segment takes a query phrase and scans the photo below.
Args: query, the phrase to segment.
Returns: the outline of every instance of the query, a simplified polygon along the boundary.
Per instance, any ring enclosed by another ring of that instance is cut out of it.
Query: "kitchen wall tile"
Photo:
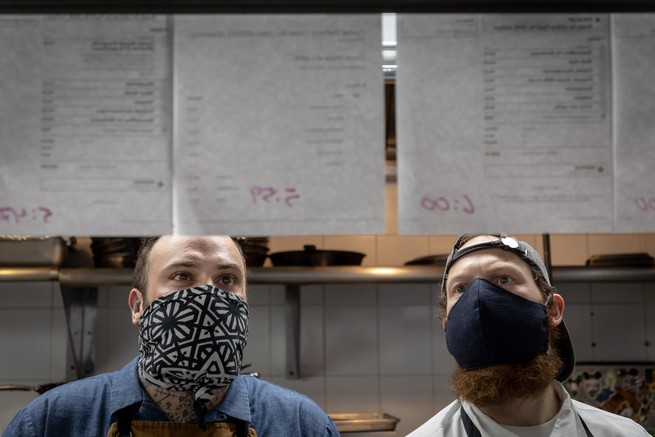
[[[587,234],[550,234],[551,264],[555,266],[584,265],[589,256],[589,244]]]
[[[334,376],[326,377],[326,396],[327,400],[325,409],[330,413],[380,413],[380,390],[378,377],[372,376],[346,376],[340,377]]]
[[[300,303],[302,306],[309,305],[324,305],[324,286],[319,284],[314,284],[312,285],[302,285],[300,291]]]
[[[647,357],[645,342],[646,338],[645,310],[643,306],[635,304],[611,305],[600,304],[592,306],[593,316],[593,340],[596,345],[594,352],[594,359],[598,361],[644,361]]]
[[[247,287],[248,301],[249,305],[269,305],[270,301],[270,286],[265,284],[249,284]]]
[[[594,355],[594,348],[592,345],[594,338],[592,333],[593,323],[592,309],[590,303],[565,303],[564,319],[572,341],[575,353],[576,361],[589,361],[593,359]]]
[[[421,284],[413,283],[397,284],[379,284],[378,289],[379,301],[380,305],[430,305],[431,301],[430,296],[432,289],[429,284]]]
[[[640,252],[641,250],[640,234],[589,234],[589,255],[599,255],[608,254],[627,253]]]
[[[270,346],[270,367],[268,377],[286,377],[287,366],[286,359],[286,323],[285,306],[272,306],[269,308],[270,320],[269,342]]]
[[[103,369],[98,369],[98,372],[103,372],[119,370],[139,354],[138,341],[138,327],[131,323],[131,313],[125,308],[107,308],[107,322],[106,353],[106,357]]]
[[[431,306],[432,313],[430,321],[431,325],[431,341],[433,345],[433,351],[432,349],[433,374],[442,376],[451,374],[455,361],[447,350],[445,335],[442,322],[439,316],[439,310],[435,304]]]
[[[396,426],[396,433],[400,436],[405,436],[416,428],[415,424],[424,422],[434,414],[432,405],[433,393],[433,380],[432,376],[408,376],[398,377],[386,376],[380,378],[381,406],[381,413],[389,414],[400,419]]]
[[[556,287],[557,293],[561,294],[564,299],[566,305],[577,303],[589,303],[591,300],[591,285],[588,283],[570,282],[566,283],[555,282],[554,285]]]
[[[362,266],[373,266],[377,265],[377,253],[376,249],[377,245],[376,237],[372,235],[348,235],[346,236],[326,236],[324,239],[324,249],[329,250],[340,250],[364,253],[366,255],[362,261]]]
[[[65,313],[62,308],[52,308],[52,327],[50,331],[51,350],[50,363],[50,381],[66,381],[67,350],[68,338],[67,323]]]
[[[325,373],[325,359],[324,310],[322,306],[306,306],[301,308],[300,319],[300,375],[302,378],[309,377],[323,376]]]
[[[325,311],[326,375],[332,376],[353,375],[378,375],[378,349],[377,315],[375,307],[326,306]]]
[[[53,308],[58,308],[62,309],[64,307],[63,303],[63,299],[60,286],[56,283],[53,283],[52,296],[52,304]]]
[[[97,296],[96,294],[97,306],[99,308],[103,308],[107,307],[108,303],[108,297],[109,291],[107,290],[111,287],[100,286],[98,287],[97,288]],[[127,298],[124,300],[127,301]]]
[[[100,295],[103,291],[106,295],[106,303],[107,307],[118,308],[123,308],[129,312],[129,308],[128,301],[130,292],[133,287],[127,285],[121,286],[99,287],[98,294],[100,303]]]
[[[328,284],[324,286],[325,292],[325,299],[326,305],[342,305],[346,306],[353,305],[376,305],[378,297],[376,284],[364,283],[354,283],[352,284]]]
[[[450,375],[455,365],[455,361],[454,359],[447,349],[445,338],[445,331],[441,330],[433,335],[436,345],[433,351],[433,371],[436,376]]]
[[[655,303],[655,283],[651,282],[652,283],[646,283],[642,284],[643,289],[644,293],[644,302],[647,303]]]
[[[380,374],[397,376],[410,375],[432,375],[432,325],[430,321],[430,308],[426,306],[389,306],[379,308],[379,340],[380,362]]]
[[[416,258],[431,254],[428,239],[424,236],[400,236],[386,235],[384,236],[378,236],[377,257],[379,265],[384,266],[396,266],[403,265],[407,262]]]
[[[243,360],[243,364],[248,363],[252,365],[245,371],[256,371],[267,377],[271,375],[271,349],[272,345],[271,330],[270,307],[266,306],[252,305],[250,309],[248,342],[245,348]]]
[[[0,360],[0,380],[4,383],[21,383],[21,381],[34,381],[49,382],[50,376],[50,362],[52,347],[50,332],[52,327],[52,310],[48,309],[6,309],[0,310],[0,350],[4,351]]]
[[[436,414],[455,400],[455,395],[452,388],[450,384],[450,374],[446,375],[435,375],[434,380],[434,414]]]
[[[101,373],[99,369],[108,369],[107,364],[109,349],[107,345],[108,344],[107,333],[111,326],[108,321],[108,309],[106,308],[98,308],[96,312],[96,324],[95,347],[95,367],[96,373]]]
[[[455,400],[455,396],[452,391],[452,388],[450,384],[450,375],[438,375],[434,377],[434,415],[439,411],[444,408]]]
[[[270,285],[269,287],[270,305],[284,305],[286,300],[286,287],[283,285]]]
[[[641,284],[635,283],[601,282],[594,283],[591,283],[591,300],[595,303],[643,303],[643,289]]]
[[[2,299],[0,299],[0,309],[4,309],[15,308],[19,309],[36,308],[50,308],[53,303],[53,292],[58,289],[55,282],[2,282],[0,285],[0,295],[2,295]]]

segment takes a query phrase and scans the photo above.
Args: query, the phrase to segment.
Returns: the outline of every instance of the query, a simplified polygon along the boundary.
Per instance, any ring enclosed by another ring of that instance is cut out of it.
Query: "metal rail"
[[[441,278],[444,268],[436,266],[391,266],[387,267],[351,266],[334,266],[332,267],[258,267],[248,269],[248,283],[253,284],[272,284],[293,285],[355,283],[437,283]],[[47,267],[0,267],[0,282],[30,282],[57,281],[66,286],[75,287],[104,286],[128,286],[132,284],[132,270],[125,268],[67,268]],[[561,266],[553,268],[553,282],[655,282],[655,267],[601,267]]]
[[[122,13],[169,14],[202,13],[237,13],[241,14],[256,13],[276,14],[285,13],[381,13],[386,12],[409,13],[597,13],[624,12],[655,12],[655,5],[652,1],[642,0],[490,0],[306,0],[0,0],[0,13],[62,13],[66,14],[83,13],[118,14]]]

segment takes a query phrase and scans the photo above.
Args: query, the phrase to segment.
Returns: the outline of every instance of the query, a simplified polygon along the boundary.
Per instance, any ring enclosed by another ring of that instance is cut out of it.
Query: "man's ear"
[[[563,298],[560,294],[554,293],[552,296],[552,305],[549,306],[548,311],[552,327],[559,325],[563,319],[563,315],[565,306]]]
[[[128,300],[128,304],[130,308],[132,315],[132,322],[134,325],[138,325],[141,315],[144,309],[144,301],[142,293],[138,289],[134,288],[130,292]]]

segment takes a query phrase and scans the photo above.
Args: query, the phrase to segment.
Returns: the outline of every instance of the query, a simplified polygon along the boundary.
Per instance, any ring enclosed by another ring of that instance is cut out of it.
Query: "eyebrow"
[[[485,266],[484,269],[483,274],[492,273],[490,274],[495,274],[499,271],[504,270],[510,270],[513,272],[523,273],[521,267],[515,263],[511,261],[501,260],[495,260],[490,264]],[[444,287],[446,292],[448,292],[447,288],[447,284],[454,280],[456,281],[466,279],[472,275],[465,271],[460,273],[453,274],[449,273],[445,280],[446,282]]]
[[[201,264],[201,260],[186,259],[182,259],[184,260],[175,261],[165,266],[164,270],[168,270],[176,268],[193,268],[197,267]],[[240,264],[225,262],[227,263],[216,264],[212,266],[215,268],[221,271],[225,270],[236,269],[241,271]]]

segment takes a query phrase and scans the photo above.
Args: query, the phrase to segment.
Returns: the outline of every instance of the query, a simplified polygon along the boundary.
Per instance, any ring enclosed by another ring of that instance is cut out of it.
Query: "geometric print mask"
[[[139,373],[146,381],[159,387],[193,392],[195,401],[212,399],[211,391],[229,385],[239,372],[248,334],[248,305],[243,299],[236,295],[208,285],[204,285],[171,293],[154,300],[144,311],[139,322],[139,346],[140,350]]]

